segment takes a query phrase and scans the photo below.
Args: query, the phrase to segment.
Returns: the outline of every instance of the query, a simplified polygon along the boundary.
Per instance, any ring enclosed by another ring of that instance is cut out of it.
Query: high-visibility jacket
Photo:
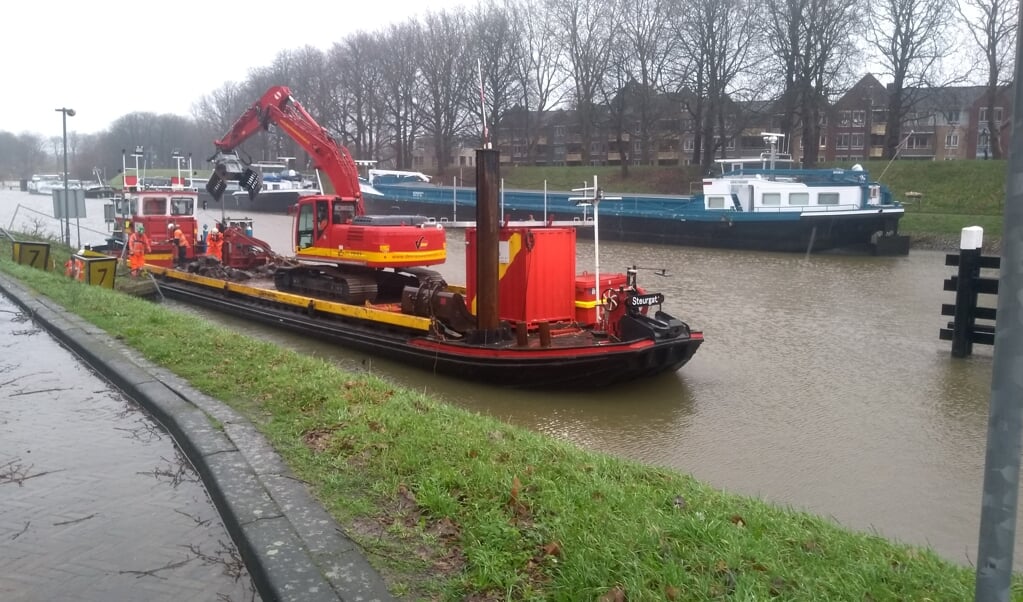
[[[175,241],[176,240],[179,246],[185,248],[189,248],[190,244],[187,238],[184,234],[180,227],[176,227],[174,231],[172,237]]]
[[[218,231],[214,230],[209,235],[207,239],[207,255],[214,257],[219,261],[222,261],[223,235]]]
[[[143,255],[148,252],[152,252],[151,245],[147,234],[135,232],[129,237],[129,252],[133,255]]]

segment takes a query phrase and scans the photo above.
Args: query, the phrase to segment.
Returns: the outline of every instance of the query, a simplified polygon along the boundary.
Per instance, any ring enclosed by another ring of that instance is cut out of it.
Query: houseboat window
[[[708,196],[707,199],[707,208],[712,209],[723,209],[725,206],[725,198],[722,196]]]
[[[780,206],[781,202],[781,197],[780,193],[763,193],[761,200],[762,205],[769,206]]]
[[[143,200],[143,215],[167,215],[167,199],[163,197],[145,197]]]
[[[171,215],[178,216],[190,216],[194,214],[194,199],[189,197],[171,197]]]
[[[826,193],[823,192],[818,194],[818,205],[839,205],[839,193],[830,192]]]
[[[788,202],[790,206],[804,206],[809,204],[809,193],[803,192],[799,192],[797,193],[790,193],[789,196]]]

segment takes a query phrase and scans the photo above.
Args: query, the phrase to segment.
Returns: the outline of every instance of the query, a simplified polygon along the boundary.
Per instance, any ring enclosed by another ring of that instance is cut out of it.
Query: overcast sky
[[[61,115],[55,109],[63,107],[74,108],[76,116],[68,118],[68,130],[89,133],[101,131],[122,115],[137,111],[190,115],[192,103],[229,81],[242,82],[252,68],[269,65],[280,51],[311,45],[323,50],[355,31],[378,31],[390,24],[433,10],[463,6],[468,0],[378,0],[374,2],[243,0],[235,3],[204,0],[173,0],[169,2],[107,0],[47,2],[40,0],[19,0],[4,3],[0,52],[2,87],[0,98],[0,131],[31,132],[48,137],[62,135]]]

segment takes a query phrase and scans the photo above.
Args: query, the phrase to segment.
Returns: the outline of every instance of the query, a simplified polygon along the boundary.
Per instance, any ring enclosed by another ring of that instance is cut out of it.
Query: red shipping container
[[[498,312],[500,319],[514,323],[521,321],[531,326],[541,322],[571,321],[575,319],[575,291],[573,287],[576,264],[575,247],[576,233],[574,228],[542,228],[519,227],[500,229]],[[472,312],[476,313],[477,260],[476,255],[477,229],[469,227],[466,231],[467,298]]]

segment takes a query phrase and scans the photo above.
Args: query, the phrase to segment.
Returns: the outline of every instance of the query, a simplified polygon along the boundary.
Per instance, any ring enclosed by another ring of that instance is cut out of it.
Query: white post
[[[505,179],[501,178],[500,185],[500,210],[501,214],[499,220],[501,227],[506,227],[504,209],[504,180]]]
[[[546,225],[548,221],[547,214],[547,180],[544,180],[544,216],[543,220],[545,225]]]
[[[970,250],[982,248],[983,234],[983,228],[979,226],[962,227],[961,234],[960,250]]]
[[[457,179],[453,176],[453,211],[452,222],[457,221]]]

